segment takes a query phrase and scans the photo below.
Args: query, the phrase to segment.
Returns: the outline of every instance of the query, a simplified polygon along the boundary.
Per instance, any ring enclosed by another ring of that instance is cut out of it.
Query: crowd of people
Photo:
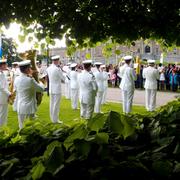
[[[102,113],[101,109],[102,105],[106,103],[107,90],[108,86],[113,87],[119,86],[122,91],[123,108],[123,112],[127,114],[132,111],[132,107],[134,92],[135,88],[144,88],[145,90],[146,107],[147,111],[154,111],[156,107],[156,94],[157,90],[168,90],[177,91],[180,86],[180,68],[174,65],[164,66],[162,64],[156,65],[155,60],[149,60],[147,65],[141,65],[138,72],[133,63],[133,56],[127,56],[123,57],[123,61],[117,66],[113,67],[112,64],[108,66],[99,62],[93,64],[93,60],[86,60],[82,61],[82,64],[70,63],[63,65],[60,60],[60,56],[51,56],[52,63],[47,67],[37,62],[37,65],[39,81],[36,81],[33,76],[33,71],[31,67],[31,60],[26,60],[12,63],[12,68],[7,67],[7,59],[0,59],[0,126],[7,124],[8,104],[13,98],[13,110],[17,112],[19,127],[22,130],[24,120],[28,118],[35,119],[38,105],[37,100],[37,92],[42,94],[46,91],[49,96],[49,114],[50,118],[53,123],[63,123],[59,118],[60,108],[62,93],[62,83],[65,83],[65,97],[71,100],[71,106],[74,111],[80,108],[80,116],[85,119],[90,119],[94,113]]]
[[[164,65],[161,63],[157,64],[155,64],[155,68],[158,69],[160,76],[159,81],[158,79],[158,85],[157,89],[161,91],[171,91],[175,92],[179,90],[177,89],[180,89],[180,65],[172,64]],[[118,87],[121,81],[121,79],[118,75],[119,67],[120,65],[113,66],[112,64],[111,64],[106,67],[109,74],[109,86],[112,87]],[[139,70],[139,72],[136,72],[137,76],[137,80],[135,82],[135,88],[140,89],[144,89],[145,80],[143,77],[142,72],[143,74],[143,69],[147,67],[149,65],[145,64],[141,64]],[[125,62],[121,62],[122,65]]]

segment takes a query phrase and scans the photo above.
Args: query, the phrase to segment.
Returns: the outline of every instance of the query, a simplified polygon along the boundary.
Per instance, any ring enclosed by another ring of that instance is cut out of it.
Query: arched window
[[[145,46],[145,53],[150,53],[151,51],[151,50],[150,46],[146,45],[148,46]]]

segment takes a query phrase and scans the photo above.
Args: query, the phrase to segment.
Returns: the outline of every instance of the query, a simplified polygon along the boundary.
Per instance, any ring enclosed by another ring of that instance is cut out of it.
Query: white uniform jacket
[[[98,71],[96,71],[93,73],[95,77],[96,82],[98,87],[98,92],[103,92],[105,88],[104,87],[104,81],[105,79],[103,75],[103,72],[101,72],[97,70]]]
[[[109,77],[108,72],[104,71],[103,72],[104,83],[103,81],[104,85],[105,90],[107,87],[108,89],[108,81]]]
[[[85,70],[83,70],[78,76],[79,88],[80,92],[79,99],[80,97],[80,102],[86,104],[94,104],[96,94],[97,90],[97,86],[94,75],[89,72]]]
[[[78,89],[79,88],[78,83],[78,74],[80,74],[76,71],[71,71],[70,74],[70,80],[71,78],[70,85],[71,89]]]
[[[159,78],[159,71],[153,67],[150,66],[146,68],[143,70],[143,78],[145,78],[145,83],[144,88],[147,89],[157,89],[157,81]]]
[[[135,81],[137,77],[133,68],[132,68],[126,64],[124,64],[121,68],[120,66],[119,75],[122,79],[120,85],[120,87],[121,89],[126,91],[135,89],[135,85],[134,81]]]
[[[4,73],[2,72],[0,72],[0,104],[8,104],[8,98],[11,93],[9,92],[8,87],[8,82],[6,77]]]
[[[47,69],[46,71],[48,75],[49,81],[49,93],[52,94],[61,94],[61,81],[65,81],[65,77],[64,77],[61,69],[54,64],[51,64]]]
[[[16,93],[18,97],[17,104],[17,113],[20,114],[33,114],[35,113],[37,109],[36,92],[42,92],[44,91],[44,87],[37,83],[34,78],[29,77],[23,73],[15,79],[14,85]]]

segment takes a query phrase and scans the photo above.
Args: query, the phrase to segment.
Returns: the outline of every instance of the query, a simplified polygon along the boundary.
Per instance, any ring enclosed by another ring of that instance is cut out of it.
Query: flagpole
[[[2,35],[0,33],[0,59],[2,59]]]

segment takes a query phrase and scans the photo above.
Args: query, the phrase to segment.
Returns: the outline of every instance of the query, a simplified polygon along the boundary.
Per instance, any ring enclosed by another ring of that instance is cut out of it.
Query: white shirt
[[[108,86],[108,81],[109,77],[108,72],[104,71],[102,72],[103,74],[104,82],[103,83],[105,88],[109,87]]]
[[[157,81],[159,78],[159,71],[153,67],[150,66],[144,69],[143,70],[143,78],[145,78],[145,83],[144,88],[147,89],[157,89]]]
[[[64,77],[61,69],[54,64],[52,64],[46,69],[47,75],[48,73],[49,83],[49,93],[52,94],[61,94],[61,81],[65,81],[65,77]]]
[[[122,79],[120,85],[120,87],[121,89],[126,91],[127,90],[133,90],[135,88],[135,84],[134,82],[136,79],[137,78],[134,70],[132,67],[128,66],[128,64],[124,64],[121,68],[120,66],[119,75]]]
[[[104,91],[104,79],[103,72],[101,72],[97,70],[98,71],[93,72],[93,73],[95,77],[96,82],[98,87],[98,91],[100,92]]]
[[[16,92],[17,97],[18,95],[17,106],[17,110],[18,114],[32,114],[36,112],[37,106],[36,96],[36,92],[42,92],[44,91],[44,87],[37,83],[34,78],[29,77],[25,74],[22,73],[22,74],[15,79],[14,85]]]
[[[79,73],[78,72],[73,70],[73,71],[70,72],[70,85],[71,89],[78,89],[78,75]]]
[[[95,77],[92,76],[94,75],[89,72],[85,70],[83,70],[78,76],[79,88],[80,92],[79,99],[80,97],[80,102],[81,102],[85,104],[92,104],[94,103],[95,91],[97,91],[97,85],[95,81]]]
[[[0,72],[0,104],[7,104],[8,102],[8,98],[11,93],[9,92],[8,87],[9,87],[7,79],[5,74],[1,71]]]

